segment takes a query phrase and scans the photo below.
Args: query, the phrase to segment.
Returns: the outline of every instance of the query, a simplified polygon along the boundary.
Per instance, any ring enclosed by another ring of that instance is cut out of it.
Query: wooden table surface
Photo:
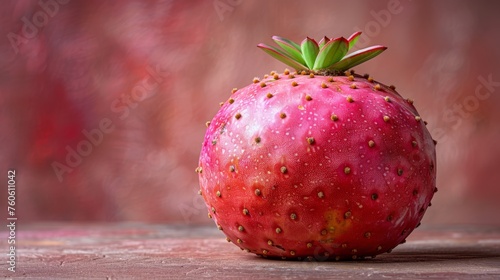
[[[77,278],[94,279],[121,279],[125,278],[152,279],[162,278],[169,279],[210,277],[215,278],[225,277],[243,279],[271,279],[275,278],[296,279],[315,278],[360,279],[364,278],[379,279],[440,279],[444,278],[457,279],[500,279],[500,227],[472,226],[420,227],[412,233],[405,244],[400,245],[389,254],[380,255],[373,259],[355,261],[331,262],[268,260],[242,251],[233,244],[227,243],[223,235],[213,226],[162,225],[128,224],[48,224],[20,225],[16,234],[17,254],[17,265],[15,273],[8,271],[7,254],[0,254],[5,260],[0,262],[0,276],[25,279],[73,279]],[[3,229],[0,244],[4,252],[8,251],[7,234]]]

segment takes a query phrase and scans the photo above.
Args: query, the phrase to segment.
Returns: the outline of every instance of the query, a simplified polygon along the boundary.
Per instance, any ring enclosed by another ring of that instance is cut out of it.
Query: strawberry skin
[[[279,74],[273,72],[271,76],[234,92],[209,124],[203,144],[198,168],[201,190],[211,217],[232,243],[248,251],[262,256],[293,258],[312,257],[318,259],[356,259],[388,252],[402,242],[420,222],[436,190],[436,164],[435,143],[411,102],[402,98],[394,89],[358,75],[334,76]]]

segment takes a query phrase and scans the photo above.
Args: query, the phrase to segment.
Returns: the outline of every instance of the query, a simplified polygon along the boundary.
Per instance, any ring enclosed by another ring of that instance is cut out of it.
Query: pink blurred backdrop
[[[421,1],[399,0],[355,1],[252,1],[230,0],[184,1],[103,1],[49,0],[35,1],[21,0],[4,2],[0,11],[0,112],[0,169],[6,182],[7,168],[17,169],[17,205],[19,219],[25,222],[70,220],[75,221],[125,221],[209,223],[203,202],[197,194],[198,184],[195,169],[206,122],[216,113],[219,102],[227,98],[232,88],[245,86],[255,77],[285,67],[256,48],[259,42],[271,43],[272,34],[294,39],[347,36],[358,30],[365,32],[359,45],[382,44],[390,48],[374,60],[356,68],[359,73],[369,73],[382,82],[395,85],[402,95],[413,99],[438,144],[438,191],[423,223],[434,224],[447,223],[500,224],[500,144],[500,70],[499,1]],[[79,149],[89,154],[73,160],[72,167],[66,161],[69,151]],[[87,138],[82,130],[92,134],[96,144],[89,147],[82,144]],[[0,206],[7,202],[6,191],[0,191]],[[64,170],[56,162],[68,166]],[[55,173],[54,164],[60,168]]]

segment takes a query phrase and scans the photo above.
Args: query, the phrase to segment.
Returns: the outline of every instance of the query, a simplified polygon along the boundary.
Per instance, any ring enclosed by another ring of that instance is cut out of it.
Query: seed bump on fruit
[[[294,256],[295,255],[295,251],[291,250],[290,253],[290,255]]]
[[[381,85],[380,84],[376,84],[374,87],[375,90],[381,90]]]
[[[350,174],[351,170],[350,167],[345,167],[344,170],[345,175],[346,174]]]
[[[402,176],[403,172],[403,171],[400,167],[397,171],[398,176]]]
[[[298,217],[297,216],[295,213],[291,213],[290,216],[291,219],[294,220]]]
[[[351,89],[356,89],[357,87],[355,83],[352,83],[350,86]]]
[[[280,171],[282,172],[280,173],[286,174],[288,171],[286,167],[285,166],[281,166]]]
[[[265,256],[268,252],[267,250],[263,249],[262,252]]]
[[[303,69],[300,73],[300,75],[305,75],[308,73],[304,70]]]
[[[261,81],[260,80],[258,77],[256,77],[253,79],[253,83],[257,83]]]
[[[266,97],[268,98],[272,98],[273,96],[273,94],[271,93],[267,93]]]
[[[375,142],[373,140],[369,140],[368,142],[368,146],[370,147],[374,147],[375,146]]]
[[[367,78],[368,82],[372,82],[371,83],[375,80],[371,77],[369,77]]]
[[[280,118],[282,119],[286,118],[287,115],[284,113],[280,113]]]
[[[311,248],[312,247],[312,243],[308,242],[306,245],[307,248]]]
[[[238,227],[238,231],[243,232],[244,231],[244,227],[240,225]]]
[[[343,248],[347,248],[347,244],[346,243],[342,243],[344,244],[341,244],[342,249]]]
[[[320,191],[320,192],[317,193],[317,194],[319,198],[324,198],[324,193]]]
[[[212,212],[215,213],[216,211],[217,210],[213,207],[211,207]]]
[[[224,102],[220,102],[219,105],[221,108],[224,104]]]
[[[312,73],[310,73],[309,76],[310,78],[314,78],[316,76]]]
[[[235,116],[236,119],[240,119],[241,118],[241,114],[239,113],[238,112]]]
[[[434,138],[433,141],[434,145],[436,145],[438,143]]]
[[[352,103],[354,100],[351,95],[348,95],[346,98],[346,100],[350,103]]]
[[[291,84],[293,87],[298,86],[298,83],[295,81],[294,80]]]
[[[322,89],[323,88],[328,88],[328,85],[323,82],[321,84]],[[331,78],[332,80],[333,82],[333,78]]]
[[[239,89],[237,88],[233,88],[231,92],[233,94]]]
[[[260,143],[261,142],[261,138],[259,137],[257,137],[254,139],[256,143]]]
[[[332,114],[330,118],[332,121],[337,121],[338,120],[338,116],[334,114]]]
[[[365,238],[370,238],[371,237],[371,233],[369,232],[365,232],[364,235]]]
[[[313,145],[315,143],[315,139],[312,137],[308,137],[307,139],[306,137],[306,142],[307,140],[308,144]]]
[[[229,171],[231,172],[235,172],[235,166],[234,165],[230,165],[229,167]]]
[[[369,74],[365,73],[363,76],[363,78],[367,79],[369,76]]]
[[[206,127],[210,127],[209,126],[211,122],[209,121],[208,121],[205,123]]]
[[[422,120],[421,119],[421,117],[419,116],[415,116],[415,120],[418,121]]]
[[[333,77],[329,77],[328,80],[328,82],[334,82],[334,78]]]
[[[212,145],[216,145],[217,141],[216,140],[212,140],[212,143],[211,141]]]
[[[222,232],[223,229],[221,225],[219,224],[217,224],[218,231],[219,230],[221,230]]]
[[[260,82],[260,87],[263,87],[261,88],[266,87],[266,83],[264,82]]]
[[[221,197],[221,192],[219,191],[217,191],[216,194],[217,197]]]
[[[212,219],[212,216],[209,212],[208,215],[207,215],[209,219]]]
[[[346,218],[346,219],[350,217],[351,217],[352,213],[349,211],[348,211],[344,213],[344,218]]]
[[[321,232],[321,235],[326,235],[327,234],[327,230],[325,229],[324,228]]]
[[[390,119],[390,117],[388,116],[383,116],[383,118],[384,122],[388,122]]]
[[[266,79],[270,76],[268,74],[264,74],[263,78]]]
[[[240,244],[244,242],[240,239],[237,239],[237,243],[241,243]]]
[[[380,246],[378,246],[377,249],[379,251],[383,248]]]
[[[349,75],[348,78],[349,81],[354,81],[354,76],[353,75]]]
[[[282,229],[278,227],[275,229],[276,233],[278,233],[278,234],[282,232]]]
[[[288,78],[291,79],[295,78],[295,75],[294,74],[290,74],[289,73]]]
[[[202,190],[200,190],[202,189],[198,190],[198,195],[202,195]]]
[[[416,141],[412,141],[412,146],[415,147],[417,146],[417,142]]]
[[[438,192],[438,188],[436,186],[434,189],[434,193]]]
[[[260,189],[255,189],[254,193],[256,194],[254,195],[260,196],[261,194],[261,193]]]
[[[248,215],[249,214],[249,210],[245,208],[242,210],[242,212],[244,215]]]
[[[203,170],[201,166],[198,166],[195,170],[196,173],[202,173]]]
[[[391,102],[391,100],[389,96],[385,96],[384,99],[386,102]]]
[[[306,95],[305,98],[307,101],[311,101],[313,99],[310,95]]]
[[[378,194],[374,193],[371,195],[371,199],[373,200],[377,200],[378,198]]]
[[[410,104],[413,104],[415,102],[411,99],[409,98],[405,100]]]
[[[274,80],[278,80],[279,79],[279,75],[278,74],[274,74],[273,77]]]
[[[290,74],[290,70],[286,68],[285,70],[284,68],[284,74],[286,75]]]
[[[352,255],[352,259],[355,260],[357,259],[357,255]]]
[[[228,101],[229,104],[233,104],[234,103],[234,99],[232,98],[231,97]]]

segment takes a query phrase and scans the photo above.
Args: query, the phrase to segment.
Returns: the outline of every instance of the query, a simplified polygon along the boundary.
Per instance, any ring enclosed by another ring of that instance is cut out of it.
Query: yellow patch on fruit
[[[349,232],[352,225],[352,216],[346,217],[345,212],[337,210],[331,210],[324,213],[324,217],[326,221],[326,226],[327,234],[328,238],[338,237],[343,235],[344,233]]]

